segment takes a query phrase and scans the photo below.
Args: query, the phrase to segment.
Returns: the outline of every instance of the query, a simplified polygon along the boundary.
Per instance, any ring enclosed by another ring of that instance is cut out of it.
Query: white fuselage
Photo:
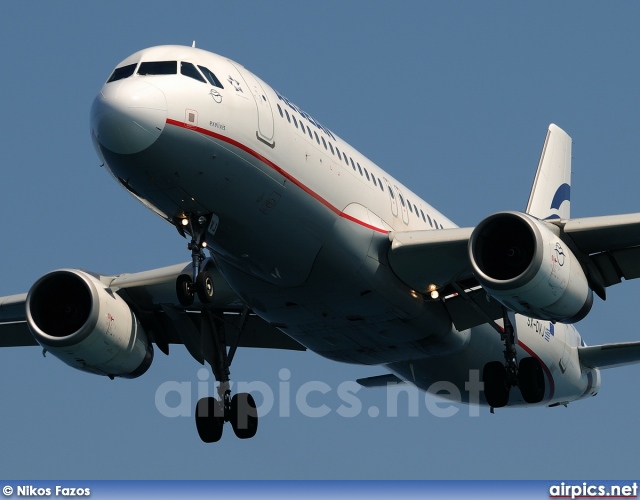
[[[390,231],[443,230],[456,225],[329,130],[240,65],[218,55],[191,47],[161,46],[137,52],[116,66],[130,75],[105,83],[92,108],[92,137],[107,169],[137,198],[174,225],[185,215],[214,215],[219,225],[207,234],[207,243],[218,268],[237,295],[257,314],[310,349],[330,359],[361,364],[380,364],[426,391],[437,381],[449,381],[459,389],[462,401],[472,401],[464,385],[486,362],[503,360],[503,343],[494,329],[486,325],[459,332],[453,326],[441,302],[401,283],[387,263]],[[573,326],[515,316],[519,356],[536,356],[542,363],[547,382],[543,405],[562,403],[597,393],[600,372],[581,368],[576,351],[582,340]],[[176,74],[149,74],[141,70],[141,62],[177,62]],[[510,399],[509,406],[525,405],[517,390]],[[219,81],[202,81],[207,68]],[[187,75],[198,66],[200,79]]]

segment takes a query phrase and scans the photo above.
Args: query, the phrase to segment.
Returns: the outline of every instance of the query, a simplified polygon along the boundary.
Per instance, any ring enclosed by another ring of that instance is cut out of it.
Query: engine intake
[[[518,313],[541,319],[570,323],[579,321],[586,316],[592,307],[593,295],[581,265],[573,253],[547,224],[527,214],[516,212],[501,212],[487,217],[474,229],[469,242],[469,254],[475,276],[486,291],[505,306]]]
[[[85,272],[71,269],[50,272],[39,279],[32,287],[27,296],[26,303],[27,324],[36,341],[44,348],[70,366],[83,371],[114,377],[136,378],[146,372],[153,359],[153,348],[138,320],[125,301],[95,277]]]

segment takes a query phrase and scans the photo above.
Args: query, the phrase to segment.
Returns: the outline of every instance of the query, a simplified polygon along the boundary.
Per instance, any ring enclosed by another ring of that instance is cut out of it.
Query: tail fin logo
[[[553,197],[550,208],[552,210],[559,210],[561,205],[565,201],[570,202],[570,184],[564,183],[558,187]],[[561,217],[557,214],[553,214],[545,218],[545,220],[555,219],[559,219]]]

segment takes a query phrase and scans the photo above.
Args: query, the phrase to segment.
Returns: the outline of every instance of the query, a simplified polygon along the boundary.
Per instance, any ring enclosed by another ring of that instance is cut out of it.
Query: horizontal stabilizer
[[[640,342],[629,342],[627,343],[619,343],[580,347],[578,349],[579,358],[582,365],[591,368],[609,368],[623,366],[640,362]]]
[[[400,384],[404,383],[404,381],[395,375],[391,374],[386,374],[384,375],[376,376],[358,379],[355,381],[361,385],[361,386],[369,388],[376,387],[385,387],[389,385]]]

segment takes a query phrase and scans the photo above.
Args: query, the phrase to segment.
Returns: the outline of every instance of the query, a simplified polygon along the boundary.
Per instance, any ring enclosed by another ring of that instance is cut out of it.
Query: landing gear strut
[[[230,365],[237,347],[237,342],[227,352],[227,346],[224,323],[207,310],[203,310],[201,321],[201,330],[203,339],[211,339],[212,343],[208,350],[207,360],[211,365],[214,376],[219,383],[218,389],[218,398],[208,397],[200,399],[196,406],[195,418],[197,430],[202,441],[209,443],[220,440],[225,422],[230,422],[236,436],[241,439],[247,439],[252,437],[256,434],[258,425],[258,417],[256,405],[253,397],[248,393],[238,393],[232,397],[230,389]],[[249,309],[245,309],[240,317],[240,323],[239,327],[241,332],[248,315]]]
[[[492,409],[507,406],[509,399],[510,387],[518,386],[525,401],[531,404],[539,403],[544,398],[545,384],[541,363],[537,358],[531,357],[523,358],[518,365],[515,343],[515,334],[513,325],[510,320],[506,308],[503,308],[503,329],[500,334],[505,346],[504,352],[504,363],[497,361],[490,362],[485,365],[483,371],[484,390],[486,400]]]
[[[213,301],[214,293],[214,289],[213,280],[209,272],[201,270],[201,264],[205,257],[203,250],[207,245],[204,236],[208,226],[209,219],[203,215],[198,216],[190,216],[184,220],[189,229],[192,237],[187,247],[191,252],[192,260],[192,276],[185,274],[179,275],[176,282],[176,289],[178,300],[182,306],[187,307],[193,304],[196,293],[201,303],[205,304],[209,304]]]

